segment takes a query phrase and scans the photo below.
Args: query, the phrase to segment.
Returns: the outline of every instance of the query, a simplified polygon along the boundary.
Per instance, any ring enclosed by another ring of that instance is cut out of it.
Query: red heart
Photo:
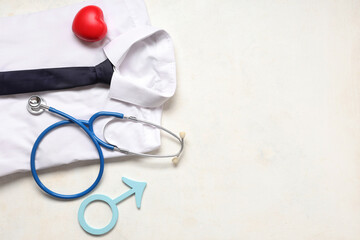
[[[85,41],[92,42],[98,41],[104,38],[107,32],[107,26],[104,20],[103,12],[99,7],[92,5],[83,8],[77,13],[74,19],[72,26],[72,30],[77,37]]]

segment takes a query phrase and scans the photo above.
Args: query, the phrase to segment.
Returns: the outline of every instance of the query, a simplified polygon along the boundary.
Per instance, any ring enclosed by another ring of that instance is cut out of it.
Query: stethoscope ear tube
[[[134,152],[127,149],[121,148],[110,142],[108,138],[106,136],[106,130],[110,124],[114,122],[117,118],[115,118],[110,121],[104,126],[103,133],[104,140],[109,144],[113,146],[115,151],[118,151],[122,153],[127,154],[137,155],[145,157],[164,158],[169,158],[173,157],[173,160],[172,158],[174,164],[178,164],[179,158],[183,150],[184,146],[184,144],[185,132],[180,132],[179,136],[176,135],[176,134],[169,130],[161,126],[154,123],[143,120],[137,119],[136,117],[132,116],[123,116],[123,117],[119,119],[131,121],[137,123],[141,123],[145,125],[148,125],[163,131],[169,134],[179,141],[180,145],[180,148],[178,152],[174,154],[164,155],[146,154],[144,153]]]

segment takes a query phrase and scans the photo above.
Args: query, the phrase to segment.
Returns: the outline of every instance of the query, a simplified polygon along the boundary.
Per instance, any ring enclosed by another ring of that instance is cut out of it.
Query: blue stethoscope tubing
[[[63,112],[49,106],[49,111],[56,114],[69,120],[60,121],[50,126],[43,131],[39,136],[35,142],[31,152],[31,158],[30,163],[32,175],[37,184],[43,191],[52,196],[63,199],[75,199],[83,196],[89,193],[97,186],[100,181],[103,174],[104,168],[104,158],[102,150],[100,146],[102,146],[111,150],[114,150],[114,146],[105,142],[96,136],[93,130],[93,124],[95,120],[99,117],[104,116],[110,116],[122,119],[125,117],[122,113],[112,112],[100,112],[96,113],[87,121],[83,120],[79,120]],[[75,124],[84,130],[91,139],[97,149],[100,161],[100,167],[97,178],[91,186],[85,190],[81,192],[74,194],[63,194],[57,193],[53,191],[48,188],[41,182],[39,178],[36,170],[35,163],[36,153],[40,143],[47,134],[51,131],[58,127],[71,123]]]

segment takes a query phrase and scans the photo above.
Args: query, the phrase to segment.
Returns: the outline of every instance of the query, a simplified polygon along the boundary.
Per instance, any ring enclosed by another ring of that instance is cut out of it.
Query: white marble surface
[[[277,240],[281,239],[354,240],[360,238],[360,92],[360,1],[300,0],[296,1],[194,0],[173,1],[146,0],[152,23],[169,31],[174,40],[178,65],[178,87],[176,95],[165,107],[163,124],[172,129],[186,130],[187,134],[186,153],[176,169],[168,161],[129,159],[107,163],[103,180],[95,192],[115,197],[128,189],[121,181],[121,176],[148,181],[141,210],[137,210],[133,198],[119,204],[119,222],[113,230],[102,239],[216,239]],[[76,214],[82,199],[74,201],[59,201],[46,197],[37,187],[29,174],[19,174],[0,179],[0,239],[93,239],[79,227]],[[41,175],[44,182],[58,191],[73,192],[87,186],[94,178],[98,168],[97,164],[75,164],[58,168]],[[5,16],[37,11],[61,6],[77,1],[23,0],[0,0],[0,15]],[[110,210],[100,203],[89,208],[86,216],[93,225],[100,227],[110,219]]]

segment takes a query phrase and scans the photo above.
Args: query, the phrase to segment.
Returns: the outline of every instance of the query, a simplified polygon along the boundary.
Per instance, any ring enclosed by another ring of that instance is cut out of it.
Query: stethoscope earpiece
[[[174,157],[172,160],[172,161],[175,166],[178,165],[180,158],[179,159],[180,153],[179,156]],[[179,135],[181,139],[181,142],[184,143],[184,139],[186,134],[184,133],[186,132],[180,132]],[[182,152],[181,150],[180,154]]]

